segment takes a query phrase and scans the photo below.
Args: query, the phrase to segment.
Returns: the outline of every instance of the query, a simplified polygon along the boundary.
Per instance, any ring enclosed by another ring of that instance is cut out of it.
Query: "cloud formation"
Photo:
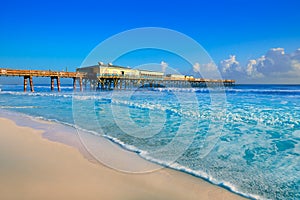
[[[211,78],[219,78],[220,76],[219,72],[218,67],[215,63],[211,62],[209,63],[203,64],[195,63],[193,66],[193,72],[202,77]]]
[[[193,66],[193,71],[196,73],[200,73],[200,64],[199,63],[195,63]]]
[[[166,73],[165,72],[167,68],[168,66],[168,64],[166,62],[162,61],[161,62],[160,66],[161,65],[162,72]]]
[[[229,73],[233,71],[241,71],[240,63],[236,60],[236,56],[234,55],[230,55],[229,59],[224,60],[220,62],[221,71],[224,73]]]
[[[300,83],[300,48],[293,53],[287,54],[283,48],[272,48],[264,55],[256,59],[252,59],[247,62],[246,66],[241,66],[239,62],[237,61],[236,56],[230,56],[229,59],[226,59],[220,62],[219,69],[225,79],[226,78],[236,79],[239,83]]]

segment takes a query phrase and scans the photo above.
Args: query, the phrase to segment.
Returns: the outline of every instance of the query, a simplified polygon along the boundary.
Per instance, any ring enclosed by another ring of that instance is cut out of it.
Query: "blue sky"
[[[166,1],[159,0],[143,1],[115,1],[111,0],[99,1],[92,1],[88,0],[82,1],[30,1],[2,0],[0,8],[0,66],[13,68],[52,69],[60,70],[68,66],[69,71],[78,67],[93,48],[101,42],[111,36],[126,30],[141,27],[162,27],[172,29],[186,34],[201,44],[217,64],[229,58],[229,55],[235,55],[238,62],[242,67],[246,67],[250,59],[255,60],[266,54],[270,48],[284,48],[285,52],[291,53],[300,48],[300,1],[296,0],[274,1],[264,0],[248,0]],[[130,65],[129,62],[122,65]],[[236,74],[232,73],[233,79]]]

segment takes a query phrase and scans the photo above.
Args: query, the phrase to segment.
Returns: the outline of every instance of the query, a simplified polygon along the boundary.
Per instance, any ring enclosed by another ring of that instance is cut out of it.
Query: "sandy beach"
[[[165,168],[151,173],[139,174],[122,173],[86,159],[79,150],[71,146],[58,142],[48,140],[42,136],[43,132],[27,127],[16,126],[15,122],[4,118],[0,118],[0,195],[0,199],[28,199],[32,200],[37,199],[104,199],[108,200],[123,199],[138,200],[155,199],[238,199],[243,199],[243,198],[224,189],[192,176],[181,172]],[[136,156],[133,162],[148,162]]]

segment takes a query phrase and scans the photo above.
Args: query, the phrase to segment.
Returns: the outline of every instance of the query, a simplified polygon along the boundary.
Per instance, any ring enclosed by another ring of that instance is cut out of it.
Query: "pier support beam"
[[[59,93],[61,91],[60,82],[60,77],[51,77],[51,91],[54,91],[54,82],[55,78],[57,82],[57,86]]]
[[[31,92],[34,92],[33,81],[32,76],[24,76],[24,92],[28,91],[27,90],[28,78],[29,80],[30,88]]]
[[[76,78],[74,76],[73,81],[73,89],[75,92],[76,88]]]
[[[56,78],[52,77],[51,78],[51,91],[55,90],[54,89],[54,79]]]
[[[85,80],[85,88],[87,83],[87,81],[85,78],[83,81],[83,79],[81,76],[79,79],[78,78],[74,77],[73,80],[73,89],[75,92],[76,88],[76,83],[77,79],[79,80],[79,85],[80,91],[83,91],[83,84],[84,80]],[[90,79],[90,82],[91,88],[95,86],[93,84]]]
[[[31,77],[30,75],[29,79],[31,92],[34,92],[33,81],[32,75]]]
[[[59,93],[61,91],[60,82],[60,77],[55,78],[57,79],[57,86]]]
[[[119,89],[122,90],[122,80],[120,79]]]
[[[28,91],[27,90],[27,78],[28,77],[24,76],[24,92]]]
[[[82,78],[80,78],[79,81],[80,91],[83,91],[82,82]]]

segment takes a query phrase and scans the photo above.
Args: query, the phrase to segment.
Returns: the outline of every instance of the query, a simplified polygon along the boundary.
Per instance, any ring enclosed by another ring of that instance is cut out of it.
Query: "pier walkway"
[[[116,75],[103,75],[97,76],[97,78],[88,76],[87,74],[84,85],[90,82],[90,88],[109,89],[118,89],[120,90],[129,88],[150,87],[150,88],[154,87],[176,87],[180,88],[189,87],[203,87],[232,86],[235,84],[235,80],[222,80],[208,79],[196,78],[184,79],[165,77],[161,78],[132,76]]]
[[[108,89],[123,90],[133,88],[137,88],[148,87],[152,88],[159,87],[203,87],[226,86],[231,86],[235,84],[235,80],[217,80],[211,79],[195,78],[191,76],[180,76],[172,77],[164,76],[162,72],[146,71],[144,70],[138,71],[138,75],[128,75],[122,71],[116,74],[104,73],[98,73],[101,71],[89,71],[90,67],[86,68],[78,68],[76,72],[60,72],[48,70],[28,70],[10,69],[0,68],[0,76],[15,76],[24,77],[24,91],[27,92],[27,85],[29,79],[29,83],[31,92],[34,92],[33,77],[49,77],[51,80],[51,90],[54,91],[54,84],[56,79],[58,91],[61,91],[61,85],[60,78],[73,78],[73,89],[76,90],[76,85],[77,79],[79,82],[80,91],[83,91],[83,85],[85,89],[89,83],[90,89],[102,89],[106,90]],[[92,67],[93,70],[96,67]],[[122,67],[121,70],[125,70]]]
[[[85,76],[85,73],[79,72],[59,72],[48,70],[28,70],[8,69],[0,68],[0,76],[15,76],[24,77],[24,91],[28,90],[27,89],[28,78],[29,80],[30,88],[31,92],[34,92],[33,77],[50,77],[51,81],[51,90],[54,90],[54,82],[56,79],[57,83],[57,88],[59,92],[61,87],[60,79],[63,78],[72,78],[73,80],[73,88],[76,89],[76,81],[78,78],[79,82],[81,92],[82,90],[82,81]]]

